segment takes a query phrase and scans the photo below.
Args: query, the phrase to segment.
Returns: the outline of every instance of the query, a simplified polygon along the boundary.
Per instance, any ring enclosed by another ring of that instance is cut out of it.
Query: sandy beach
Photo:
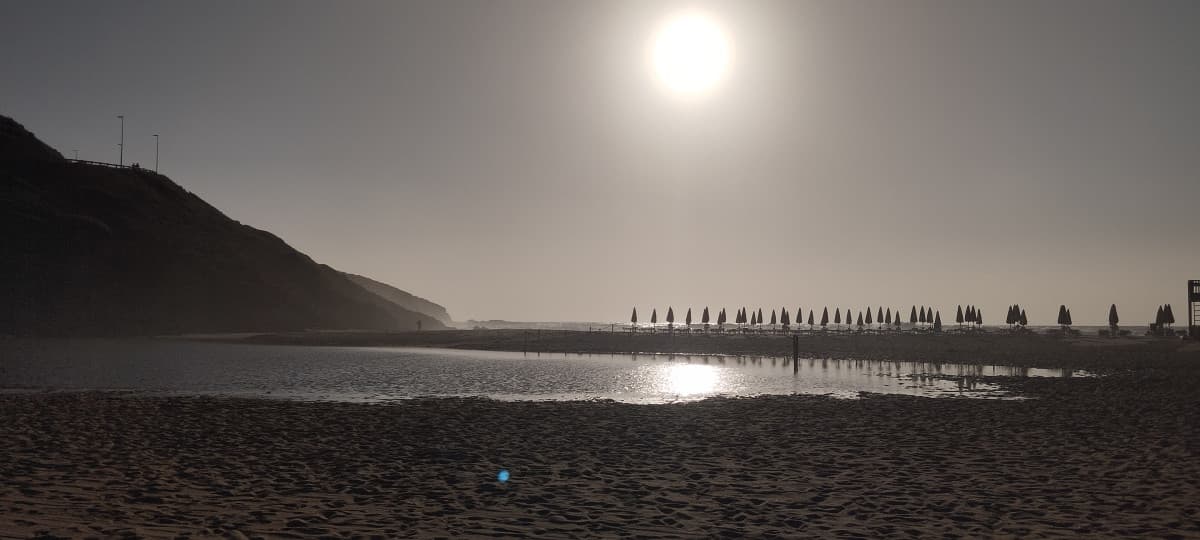
[[[720,399],[674,405],[632,405],[603,402],[499,402],[481,399],[418,400],[382,405],[186,397],[156,398],[91,393],[0,396],[0,478],[0,537],[333,537],[762,537],[1200,537],[1200,362],[1182,362],[1196,353],[1176,344],[1169,356],[1154,349],[1108,349],[1134,368],[1095,378],[1000,380],[1031,399],[1007,401],[867,395],[857,400],[796,396]],[[501,467],[512,472],[507,485],[495,480]]]

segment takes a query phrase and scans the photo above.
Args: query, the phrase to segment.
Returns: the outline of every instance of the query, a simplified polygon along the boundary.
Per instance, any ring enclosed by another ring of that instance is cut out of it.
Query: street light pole
[[[123,150],[124,128],[124,115],[118,115],[120,122],[121,128],[120,132],[119,155],[119,165],[123,167]]]
[[[155,168],[154,170],[157,174],[159,165],[159,134],[153,134],[156,143],[155,164]]]

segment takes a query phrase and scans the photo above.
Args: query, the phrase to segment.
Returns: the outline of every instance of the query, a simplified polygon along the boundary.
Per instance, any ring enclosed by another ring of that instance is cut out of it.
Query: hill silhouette
[[[445,307],[392,286],[364,276],[348,273],[343,273],[343,275],[359,286],[405,309],[430,316],[447,325],[451,324],[452,320]]]
[[[64,159],[61,154],[35,137],[16,121],[0,114],[0,161],[54,161]]]
[[[237,222],[162,175],[146,170],[77,163],[67,160],[11,119],[0,115],[0,228],[4,231],[0,257],[0,334],[92,336],[328,329],[411,330],[420,320],[424,328],[444,328],[436,318],[409,310],[360,287],[338,271],[318,263],[270,233]]]

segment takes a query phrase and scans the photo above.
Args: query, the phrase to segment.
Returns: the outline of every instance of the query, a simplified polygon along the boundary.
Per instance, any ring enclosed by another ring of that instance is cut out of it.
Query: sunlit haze
[[[1101,323],[1114,302],[1128,321],[1150,322],[1156,305],[1176,301],[1200,267],[1195,245],[1196,201],[1200,200],[1199,2],[1031,1],[805,1],[669,2],[632,0],[596,2],[32,2],[0,8],[0,113],[12,116],[66,156],[116,162],[119,113],[125,116],[125,162],[153,163],[155,133],[160,135],[162,172],[238,221],[270,231],[321,263],[382,281],[445,305],[456,320],[626,321],[631,309],[773,307],[887,307],[979,305],[989,323],[1002,323],[1005,306],[1020,302],[1034,325],[1053,323],[1059,304],[1070,305],[1077,325]]]

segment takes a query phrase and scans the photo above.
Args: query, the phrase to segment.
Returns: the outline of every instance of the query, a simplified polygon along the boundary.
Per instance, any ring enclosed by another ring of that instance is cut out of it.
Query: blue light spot
[[[509,471],[505,469],[501,469],[498,474],[497,478],[500,482],[504,483],[508,481],[510,477]]]

